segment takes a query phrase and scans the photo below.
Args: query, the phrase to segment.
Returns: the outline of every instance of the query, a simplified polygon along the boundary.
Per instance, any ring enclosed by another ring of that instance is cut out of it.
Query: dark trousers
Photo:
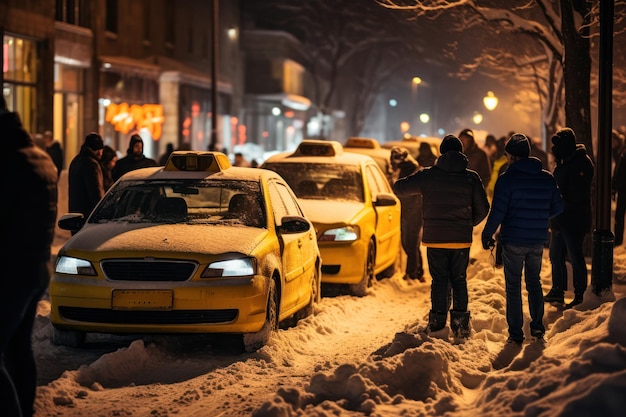
[[[422,222],[421,212],[416,215],[411,216],[403,214],[401,218],[401,240],[403,249],[407,256],[407,259],[405,273],[410,278],[417,278],[423,276],[422,255],[421,256],[420,246],[422,227]]]
[[[27,417],[33,415],[33,405],[36,393],[37,377],[36,366],[31,341],[31,336],[38,303],[47,288],[50,275],[50,262],[37,262],[32,259],[24,260],[17,260],[13,259],[3,265],[15,263],[19,268],[9,266],[3,279],[0,283],[0,354],[0,400],[3,415],[14,417]]]
[[[543,245],[531,247],[516,246],[504,243],[502,251],[505,280],[506,306],[506,317],[510,337],[517,341],[524,340],[523,327],[522,288],[522,271],[524,271],[525,284],[528,295],[529,310],[531,318],[530,329],[546,332],[543,324],[544,306],[543,295],[540,278],[543,250]]]
[[[466,273],[469,262],[469,248],[455,249],[432,248],[428,246],[427,251],[427,257],[430,274],[432,278],[431,291],[431,311],[440,314],[447,314],[449,307],[449,290],[452,290],[452,309],[461,312],[467,311],[468,301],[468,295]]]
[[[576,297],[582,297],[587,287],[587,276],[588,272],[584,256],[583,245],[585,233],[570,233],[559,230],[552,230],[549,253],[550,259],[552,266],[552,277],[553,289],[560,292],[567,290],[567,278],[566,259],[569,259],[572,266],[574,291]]]

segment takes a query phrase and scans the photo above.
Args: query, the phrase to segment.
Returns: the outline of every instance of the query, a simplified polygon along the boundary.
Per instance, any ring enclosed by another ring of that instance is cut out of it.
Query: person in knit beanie
[[[428,319],[427,333],[441,331],[446,326],[448,311],[450,315],[450,327],[455,338],[465,339],[470,336],[470,313],[468,309],[468,296],[466,276],[470,257],[469,252],[472,241],[473,227],[480,223],[489,213],[489,205],[486,194],[479,176],[476,172],[468,169],[468,161],[463,152],[463,144],[455,135],[445,136],[440,145],[441,156],[436,160],[435,165],[417,171],[407,177],[401,178],[394,183],[393,190],[399,196],[421,195],[423,199],[423,229],[422,242],[426,248],[429,271],[432,279],[431,290],[431,308]]]

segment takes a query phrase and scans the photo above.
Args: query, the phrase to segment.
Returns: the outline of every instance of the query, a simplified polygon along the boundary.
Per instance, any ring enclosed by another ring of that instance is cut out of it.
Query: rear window
[[[359,166],[340,164],[317,164],[292,162],[286,163],[276,163],[268,162],[262,167],[276,172],[283,177],[294,191],[298,198],[309,199],[325,199],[355,201],[364,202],[362,177]]]

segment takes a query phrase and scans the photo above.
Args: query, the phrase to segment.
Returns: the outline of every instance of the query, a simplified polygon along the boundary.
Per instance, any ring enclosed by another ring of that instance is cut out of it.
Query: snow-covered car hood
[[[324,200],[304,199],[298,199],[299,204],[305,213],[306,217],[314,223],[326,224],[339,223],[341,222],[348,223],[364,208],[364,203],[351,201]]]
[[[159,251],[216,254],[231,252],[237,252],[249,254],[268,232],[266,229],[238,226],[170,224],[164,225],[131,224],[125,223],[113,224],[103,224],[87,225],[77,234],[70,239],[61,250],[94,251],[127,251],[131,252],[148,251]]]

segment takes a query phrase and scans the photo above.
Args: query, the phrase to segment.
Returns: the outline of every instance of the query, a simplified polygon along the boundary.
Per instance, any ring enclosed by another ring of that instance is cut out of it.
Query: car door
[[[288,309],[294,307],[299,301],[303,297],[310,291],[311,286],[306,278],[305,269],[307,262],[304,257],[303,252],[303,248],[308,248],[308,242],[314,233],[312,229],[303,233],[278,233],[278,238],[282,244],[282,261],[284,282],[283,295],[284,309]],[[302,216],[300,209],[285,183],[273,181],[268,184],[275,220],[278,224],[284,216]],[[307,295],[307,299],[311,297]]]
[[[380,205],[372,204],[377,213],[377,223],[375,229],[377,243],[376,260],[376,265],[387,265],[396,260],[400,246],[400,204],[396,197],[397,201],[395,205]],[[393,192],[386,178],[378,166],[374,164],[367,164],[365,168],[371,201],[376,201],[379,194],[384,193],[393,195]]]

